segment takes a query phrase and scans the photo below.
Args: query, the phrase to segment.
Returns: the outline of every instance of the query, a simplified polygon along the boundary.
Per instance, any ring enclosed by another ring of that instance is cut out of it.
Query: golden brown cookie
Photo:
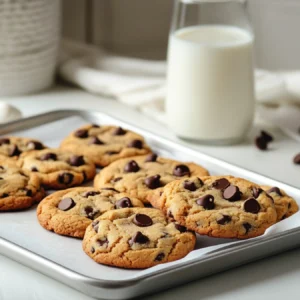
[[[46,148],[48,148],[39,141],[34,139],[21,137],[8,136],[0,139],[0,155],[3,155],[9,157],[15,157],[15,158],[19,157],[22,153],[34,150],[41,150]]]
[[[207,170],[200,166],[193,163],[184,163],[177,161],[160,157],[154,154],[147,155],[119,160],[113,163],[109,166],[105,168],[95,177],[94,186],[97,188],[105,186],[109,186],[114,188],[119,191],[128,193],[131,195],[140,199],[145,203],[150,203],[156,208],[156,202],[160,196],[164,186],[170,182],[182,178],[187,178],[191,176],[204,176],[209,174]]]
[[[83,238],[86,228],[96,218],[107,211],[117,209],[128,207],[143,207],[143,203],[137,199],[131,197],[129,198],[127,194],[117,192],[112,189],[103,189],[99,190],[89,187],[78,187],[55,192],[44,199],[39,205],[37,209],[37,216],[40,223],[45,229],[53,231],[58,234],[81,238]]]
[[[265,191],[273,198],[275,206],[277,213],[277,221],[281,221],[281,220],[289,217],[294,214],[299,210],[297,202],[294,199],[288,195],[282,190],[277,187],[263,186],[260,187]]]
[[[194,249],[196,240],[194,233],[188,232],[184,227],[168,221],[161,211],[153,208],[125,208],[119,210],[109,211],[98,218],[87,228],[83,242],[83,249],[90,257],[98,263],[124,268],[130,268],[134,269],[147,268],[155,265],[181,259]]]
[[[101,167],[106,166],[115,161],[121,158],[125,158],[148,153],[150,150],[143,137],[129,130],[114,126],[86,125],[73,132],[61,142],[61,148],[79,155],[84,155],[92,160],[96,165]]]
[[[258,236],[263,234],[265,230],[276,222],[277,218],[276,210],[272,199],[263,191],[257,192],[260,188],[258,185],[241,178],[237,178],[230,176],[208,176],[208,177],[185,179],[172,182],[165,187],[163,194],[159,201],[159,206],[169,218],[173,218],[180,224],[200,234],[224,238],[237,238],[244,239]]]
[[[18,164],[27,174],[34,173],[39,177],[43,186],[48,189],[63,189],[74,186],[78,186],[86,181],[93,179],[96,173],[95,166],[89,159],[83,156],[77,156],[72,153],[59,149],[46,149],[38,151],[32,151],[21,155],[19,159]]]
[[[43,189],[40,184],[40,180],[36,174],[25,175],[22,171],[16,164],[13,160],[1,155],[0,158],[0,211],[5,211],[18,210],[25,209],[30,207],[34,204],[38,202],[44,197],[45,193]]]

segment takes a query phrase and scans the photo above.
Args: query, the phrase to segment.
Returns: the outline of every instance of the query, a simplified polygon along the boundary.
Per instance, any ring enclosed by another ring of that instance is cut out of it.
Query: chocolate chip
[[[230,184],[230,183],[226,178],[223,178],[219,179],[212,183],[212,187],[219,190],[223,190],[227,188]]]
[[[148,208],[152,208],[154,207],[150,204],[152,203],[144,203],[144,207]]]
[[[123,177],[118,177],[113,179],[112,178],[111,182],[115,183],[123,179],[121,178]]]
[[[149,188],[151,189],[155,189],[161,186],[160,177],[162,176],[158,175],[154,175],[156,176],[151,176],[146,178],[144,181],[145,185]]]
[[[96,220],[92,222],[92,226],[93,228],[96,232],[97,234],[99,226],[99,222],[100,221]]]
[[[133,207],[132,203],[130,199],[131,198],[126,197],[122,197],[124,198],[119,199],[116,203],[115,207],[118,208],[122,208]]]
[[[245,211],[250,213],[257,214],[260,210],[261,209],[260,205],[257,200],[253,198],[250,198],[248,199],[244,202],[243,207]]]
[[[106,238],[102,239],[97,239],[96,241],[99,245],[99,246],[103,247],[107,247],[108,245],[108,239]]]
[[[57,159],[57,155],[54,153],[47,153],[43,154],[40,158],[41,161],[45,161],[50,160],[56,161]]]
[[[96,191],[86,191],[88,192],[84,192],[82,195],[83,197],[88,198],[90,196],[95,196],[100,194],[100,192]]]
[[[4,180],[1,176],[0,179],[0,180]]]
[[[74,207],[76,204],[72,198],[65,198],[61,200],[58,205],[58,209],[62,210],[63,211],[67,211]]]
[[[261,132],[261,137],[268,143],[273,141],[274,139],[272,135],[267,132],[263,130]]]
[[[218,219],[217,222],[219,225],[224,225],[230,222],[232,219],[231,217],[227,215],[223,215],[222,218]]]
[[[279,188],[277,187],[273,187],[271,188],[266,192],[269,193],[275,193],[279,196],[283,196]]]
[[[96,124],[91,124],[91,127],[94,128],[100,128],[100,125]]]
[[[94,247],[91,247],[91,253],[93,254],[95,251]]]
[[[119,127],[117,128],[113,131],[113,135],[125,135],[127,131],[122,128],[123,127]]]
[[[28,189],[25,189],[26,195],[26,196],[31,197],[33,194],[32,190]]]
[[[84,165],[85,163],[84,157],[82,155],[80,156],[73,155],[71,158],[70,156],[69,163],[72,167],[73,166],[78,166],[76,167]]]
[[[263,191],[261,188],[256,187],[252,187],[252,194],[255,199],[257,199],[259,196]]]
[[[188,167],[189,166],[187,166],[183,164],[179,165],[178,165],[174,168],[173,173],[173,175],[178,177],[189,176],[190,176],[190,171]]]
[[[82,129],[78,130],[73,134],[77,137],[80,138],[87,138],[88,136],[88,130]]]
[[[17,156],[21,154],[21,152],[18,147],[17,145],[13,145],[9,152],[9,156]]]
[[[164,253],[161,253],[157,255],[155,259],[155,261],[162,261],[164,259],[165,255]]]
[[[247,223],[244,223],[243,226],[244,227],[246,232],[244,233],[247,234],[252,227],[251,224]]]
[[[91,137],[91,138],[89,142],[90,145],[93,145],[91,144],[96,145],[103,145],[104,143],[104,142],[100,140],[100,139],[95,136]]]
[[[146,162],[156,162],[156,161],[158,157],[158,155],[154,153],[149,154],[146,158],[145,161]]]
[[[259,136],[255,138],[255,144],[258,149],[263,150],[267,150],[268,144],[268,142],[261,136]]]
[[[291,203],[288,204],[288,209],[292,208],[291,207]]]
[[[168,218],[173,219],[174,221],[174,217],[171,211],[169,210],[167,213]]]
[[[195,183],[191,181],[185,181],[183,184],[184,189],[191,191],[195,191],[197,188]]]
[[[107,187],[103,188],[100,189],[102,190],[106,190],[113,191],[118,193],[119,191],[113,188]]]
[[[121,153],[117,151],[108,151],[106,152],[105,153],[105,154],[110,155],[115,155]]]
[[[296,155],[293,160],[294,164],[300,164],[300,153]]]
[[[140,169],[139,165],[135,162],[137,161],[132,160],[130,161],[125,165],[124,170],[126,172],[138,172]]]
[[[44,145],[41,143],[37,141],[29,141],[27,144],[27,148],[30,150],[40,150],[44,149]]]
[[[132,245],[134,243],[145,244],[149,242],[150,241],[148,237],[144,235],[139,231],[130,239],[129,244]]]
[[[187,231],[186,227],[183,226],[179,224],[175,223],[175,227],[178,231],[182,233]]]
[[[196,200],[196,202],[199,206],[203,206],[205,208],[203,209],[209,210],[213,209],[215,207],[214,202],[214,197],[212,195],[208,194]]]
[[[32,167],[31,170],[33,172],[38,172],[38,169],[36,167]]]
[[[9,196],[9,194],[7,193],[3,193],[1,197],[1,198],[5,198]]]
[[[94,208],[90,206],[86,206],[84,209],[85,212],[88,218],[93,219],[95,215],[99,212],[98,210],[94,210]]]
[[[133,220],[133,223],[140,227],[147,227],[152,225],[153,224],[152,219],[148,216],[144,214],[136,214]]]
[[[58,178],[59,183],[64,184],[71,184],[73,180],[74,176],[73,174],[69,173],[63,173],[59,175]]]
[[[4,144],[10,144],[10,140],[7,138],[3,138],[1,139],[0,140],[0,146]]]
[[[143,142],[141,140],[135,139],[136,140],[132,140],[128,145],[128,147],[133,148],[142,149],[143,147]]]
[[[241,193],[238,187],[233,185],[229,185],[223,192],[223,198],[227,200],[232,202],[236,201],[241,200]]]

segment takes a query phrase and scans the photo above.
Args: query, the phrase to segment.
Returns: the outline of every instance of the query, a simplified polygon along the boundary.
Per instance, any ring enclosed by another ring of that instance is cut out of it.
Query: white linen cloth
[[[161,122],[165,122],[164,101],[166,93],[166,82],[165,78],[166,74],[166,61],[151,61],[139,59],[122,57],[110,54],[99,48],[94,46],[81,44],[65,40],[62,43],[62,48],[58,71],[59,75],[64,79],[92,93],[99,94],[112,97],[121,102],[137,108],[142,112]],[[300,126],[300,72],[287,72],[273,73],[263,70],[256,70],[255,75],[256,91],[257,111],[259,119],[280,128],[291,137],[300,141],[300,135],[298,131]]]

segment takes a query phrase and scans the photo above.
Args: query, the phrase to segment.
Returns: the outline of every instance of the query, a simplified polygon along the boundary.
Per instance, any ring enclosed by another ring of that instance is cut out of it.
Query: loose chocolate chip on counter
[[[38,169],[36,167],[32,167],[31,170],[33,172],[38,172]]]
[[[223,192],[223,198],[227,200],[232,202],[236,201],[241,200],[241,193],[238,187],[233,185],[229,185]]]
[[[97,239],[97,241],[95,242],[97,242],[99,246],[104,247],[104,246],[107,247],[108,245],[108,239],[106,238],[102,239]]]
[[[92,222],[92,226],[95,231],[98,232],[99,225],[99,221],[97,220],[96,220]]]
[[[94,247],[91,247],[91,253],[93,254],[95,251]]]
[[[279,188],[277,187],[273,187],[271,188],[266,192],[269,193],[275,193],[279,196],[283,196]]]
[[[267,143],[272,142],[274,139],[272,135],[267,132],[263,130],[261,130],[261,137],[264,138]]]
[[[9,152],[9,156],[17,156],[21,154],[21,152],[18,147],[17,145],[13,145]]]
[[[71,184],[73,180],[74,176],[73,174],[69,173],[63,173],[59,175],[58,178],[58,182],[62,184]]]
[[[88,218],[93,219],[95,215],[99,212],[98,210],[94,210],[94,208],[90,206],[86,206],[84,209],[85,212]]]
[[[195,191],[197,188],[195,183],[191,181],[187,181],[189,180],[185,181],[184,181],[183,185],[184,189],[191,191]]]
[[[252,227],[251,224],[247,223],[244,223],[243,226],[244,227],[246,232],[244,233],[247,234]]]
[[[124,198],[119,199],[116,203],[115,207],[118,208],[122,208],[133,207],[132,203],[130,199],[131,198],[126,197],[122,197]]]
[[[143,147],[143,142],[141,140],[135,139],[136,140],[132,140],[127,146],[131,148],[133,148],[142,149]]]
[[[106,190],[113,191],[119,193],[119,191],[113,188],[109,187],[103,187],[105,188],[101,188],[101,190]]]
[[[217,222],[219,225],[224,225],[228,223],[232,220],[231,216],[225,215],[223,215],[222,218],[218,219]]]
[[[148,216],[144,214],[136,214],[133,220],[133,223],[140,227],[147,227],[152,225],[153,223],[152,219]]]
[[[189,166],[187,166],[183,164],[175,166],[174,170],[173,171],[173,175],[178,177],[189,176],[190,176],[190,171],[188,167]]]
[[[199,206],[203,206],[205,208],[203,209],[209,210],[213,209],[215,207],[214,202],[214,197],[212,195],[208,194],[196,200],[196,202]]]
[[[73,134],[77,137],[80,138],[87,138],[88,136],[88,130],[82,129],[78,130]]]
[[[82,155],[80,156],[74,155],[72,156],[71,156],[69,160],[69,164],[72,166],[78,166],[76,167],[84,165],[85,163],[84,157]]]
[[[45,161],[50,160],[56,161],[57,159],[57,155],[54,153],[47,153],[43,154],[40,158],[41,161]]]
[[[245,211],[250,213],[257,214],[260,210],[261,209],[260,205],[257,200],[253,198],[250,198],[248,199],[244,202],[243,207]]]
[[[212,187],[219,190],[223,190],[227,188],[230,184],[230,183],[226,178],[223,178],[219,179],[212,183]]]
[[[139,165],[135,162],[137,161],[132,160],[130,161],[125,165],[124,170],[124,171],[129,173],[130,172],[138,172],[140,169]]]
[[[72,198],[65,198],[61,200],[58,205],[58,209],[63,210],[61,211],[65,211],[69,210],[75,206],[76,204]]]
[[[37,141],[29,141],[27,144],[27,148],[30,150],[40,150],[44,149],[44,145],[41,143]]]
[[[115,151],[108,151],[106,152],[104,153],[111,156],[112,155],[120,154],[119,153],[121,152]]]
[[[268,142],[261,136],[259,136],[255,138],[255,144],[258,149],[263,150],[267,150],[268,144]]]
[[[300,153],[296,155],[293,159],[294,164],[300,164]]]
[[[111,182],[115,183],[123,179],[121,178],[123,177],[118,177],[113,179],[112,178]]]
[[[145,185],[149,188],[151,189],[155,189],[161,186],[160,177],[162,176],[158,175],[154,175],[156,176],[151,176],[146,178],[144,181]]]
[[[257,199],[259,196],[263,191],[261,188],[256,187],[252,187],[252,194],[255,199]]]
[[[150,241],[148,237],[144,235],[139,231],[129,240],[129,244],[132,245],[134,243],[145,244],[149,242]]]
[[[163,253],[161,253],[157,255],[155,259],[155,261],[161,261],[165,258],[165,254]]]
[[[186,227],[179,224],[175,223],[175,227],[178,231],[182,233],[187,231]]]
[[[100,192],[98,191],[86,191],[88,192],[84,192],[82,195],[83,197],[88,198],[90,196],[95,196],[100,194]]]
[[[127,131],[122,128],[123,127],[119,127],[117,128],[113,131],[113,135],[125,135]]]
[[[158,157],[158,155],[154,153],[149,154],[146,158],[145,161],[146,162],[156,162],[156,161]]]
[[[0,140],[0,146],[4,144],[10,144],[10,140],[7,138],[3,138],[1,139]]]
[[[90,138],[89,145],[104,145],[104,142],[100,140],[100,139],[95,136],[94,136]]]

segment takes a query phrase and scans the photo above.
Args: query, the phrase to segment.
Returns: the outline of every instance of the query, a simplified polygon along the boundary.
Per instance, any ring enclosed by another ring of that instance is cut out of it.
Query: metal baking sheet
[[[97,264],[82,251],[81,240],[57,235],[42,228],[38,223],[35,212],[35,207],[28,210],[19,212],[6,212],[0,214],[0,253],[70,286],[93,297],[101,299],[126,299],[168,288],[257,259],[287,250],[300,245],[300,218],[299,212],[293,216],[269,228],[263,236],[244,241],[213,238],[198,235],[196,249],[183,259],[144,270],[127,270]],[[72,110],[52,112],[28,118],[0,126],[0,135],[15,135],[31,137],[42,140],[45,144],[51,147],[58,147],[62,139],[73,130],[82,125],[91,122],[101,124],[115,124],[135,131],[143,135],[152,148],[160,155],[184,161],[192,161],[200,164],[207,168],[212,174],[229,174],[246,178],[255,182],[266,185],[279,186],[296,199],[300,205],[300,190],[219,160],[165,139],[99,112]]]

